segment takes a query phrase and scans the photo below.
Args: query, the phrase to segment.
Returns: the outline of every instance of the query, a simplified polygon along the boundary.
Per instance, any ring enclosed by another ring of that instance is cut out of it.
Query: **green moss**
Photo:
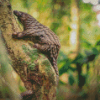
[[[39,55],[38,54],[38,50],[34,48],[33,50],[32,48],[32,50],[27,47],[24,45],[22,45],[22,47],[24,51],[32,60],[32,61],[37,60]]]

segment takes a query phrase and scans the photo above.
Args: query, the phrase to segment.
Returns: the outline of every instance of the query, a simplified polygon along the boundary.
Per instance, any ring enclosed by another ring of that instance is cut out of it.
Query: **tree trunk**
[[[77,55],[78,54],[80,45],[79,40],[79,7],[78,6],[79,0],[71,0],[71,27],[70,38],[70,42],[69,40],[71,51],[73,52],[72,55],[70,55],[71,58],[75,58]]]
[[[12,62],[12,66],[14,69],[18,74],[23,82],[25,86],[28,91],[29,92],[22,93],[22,95],[25,94],[26,96],[29,95],[31,99],[28,100],[54,100],[56,99],[56,95],[57,83],[56,74],[53,68],[46,57],[38,52],[37,49],[31,47],[34,45],[34,44],[29,41],[13,39],[12,37],[12,33],[16,32],[20,32],[21,31],[16,21],[12,12],[11,6],[9,2],[9,0],[0,0],[0,30],[2,31],[2,35],[6,45],[7,50],[10,56]],[[25,100],[26,100],[27,97],[25,97]]]
[[[1,33],[2,34],[0,29],[0,73],[1,71],[0,75],[0,100],[1,100],[1,98],[7,98],[7,94],[9,96],[11,100],[21,100],[21,96],[20,96],[17,83],[16,83],[12,74],[11,65],[9,64],[9,60],[7,52],[3,42],[4,42],[2,38],[2,37]],[[6,94],[3,90],[5,89],[5,85],[7,88],[7,92]]]

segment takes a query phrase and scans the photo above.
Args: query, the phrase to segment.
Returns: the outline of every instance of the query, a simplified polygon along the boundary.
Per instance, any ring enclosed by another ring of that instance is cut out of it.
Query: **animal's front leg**
[[[45,44],[41,44],[35,43],[33,47],[37,48],[38,50],[42,52],[46,52],[49,51],[49,45]]]
[[[13,38],[21,39],[25,37],[30,36],[31,33],[32,35],[31,30],[25,30],[21,32],[16,33],[18,32],[14,32],[12,35]]]
[[[17,32],[19,33],[14,32],[12,35],[13,39],[14,38],[20,39],[24,37],[24,36],[23,32]]]

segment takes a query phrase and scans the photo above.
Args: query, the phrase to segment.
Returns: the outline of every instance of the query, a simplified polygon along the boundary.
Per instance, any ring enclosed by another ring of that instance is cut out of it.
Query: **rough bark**
[[[57,83],[56,76],[55,72],[53,68],[46,57],[38,52],[37,49],[31,47],[34,45],[34,44],[29,41],[13,39],[12,37],[12,33],[16,32],[20,32],[21,31],[16,21],[12,12],[11,6],[9,2],[9,0],[0,0],[0,28],[2,32],[2,35],[6,45],[5,45],[7,49],[10,56],[12,62],[12,66],[16,72],[17,72],[23,82],[25,86],[28,91],[27,93],[33,93],[32,98],[32,100],[55,100],[56,98],[56,93]]]

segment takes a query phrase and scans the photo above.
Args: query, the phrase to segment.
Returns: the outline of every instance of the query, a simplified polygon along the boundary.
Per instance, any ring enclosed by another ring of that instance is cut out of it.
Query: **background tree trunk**
[[[20,32],[21,31],[16,21],[12,12],[11,6],[9,2],[9,0],[0,0],[0,28],[2,32],[2,35],[6,45],[6,47],[10,56],[11,62],[12,60],[12,65],[14,69],[18,74],[23,82],[26,88],[29,92],[26,93],[32,93],[32,100],[55,100],[56,98],[57,81],[55,72],[53,68],[46,57],[38,52],[37,49],[31,47],[34,44],[29,41],[21,40],[17,40],[12,38],[12,33],[16,32]]]
[[[74,54],[70,55],[71,58],[75,58],[77,55],[79,51],[80,46],[79,39],[80,34],[79,33],[79,5],[78,7],[79,0],[71,0],[71,26],[70,39],[70,43],[69,41],[71,50],[73,53]]]

